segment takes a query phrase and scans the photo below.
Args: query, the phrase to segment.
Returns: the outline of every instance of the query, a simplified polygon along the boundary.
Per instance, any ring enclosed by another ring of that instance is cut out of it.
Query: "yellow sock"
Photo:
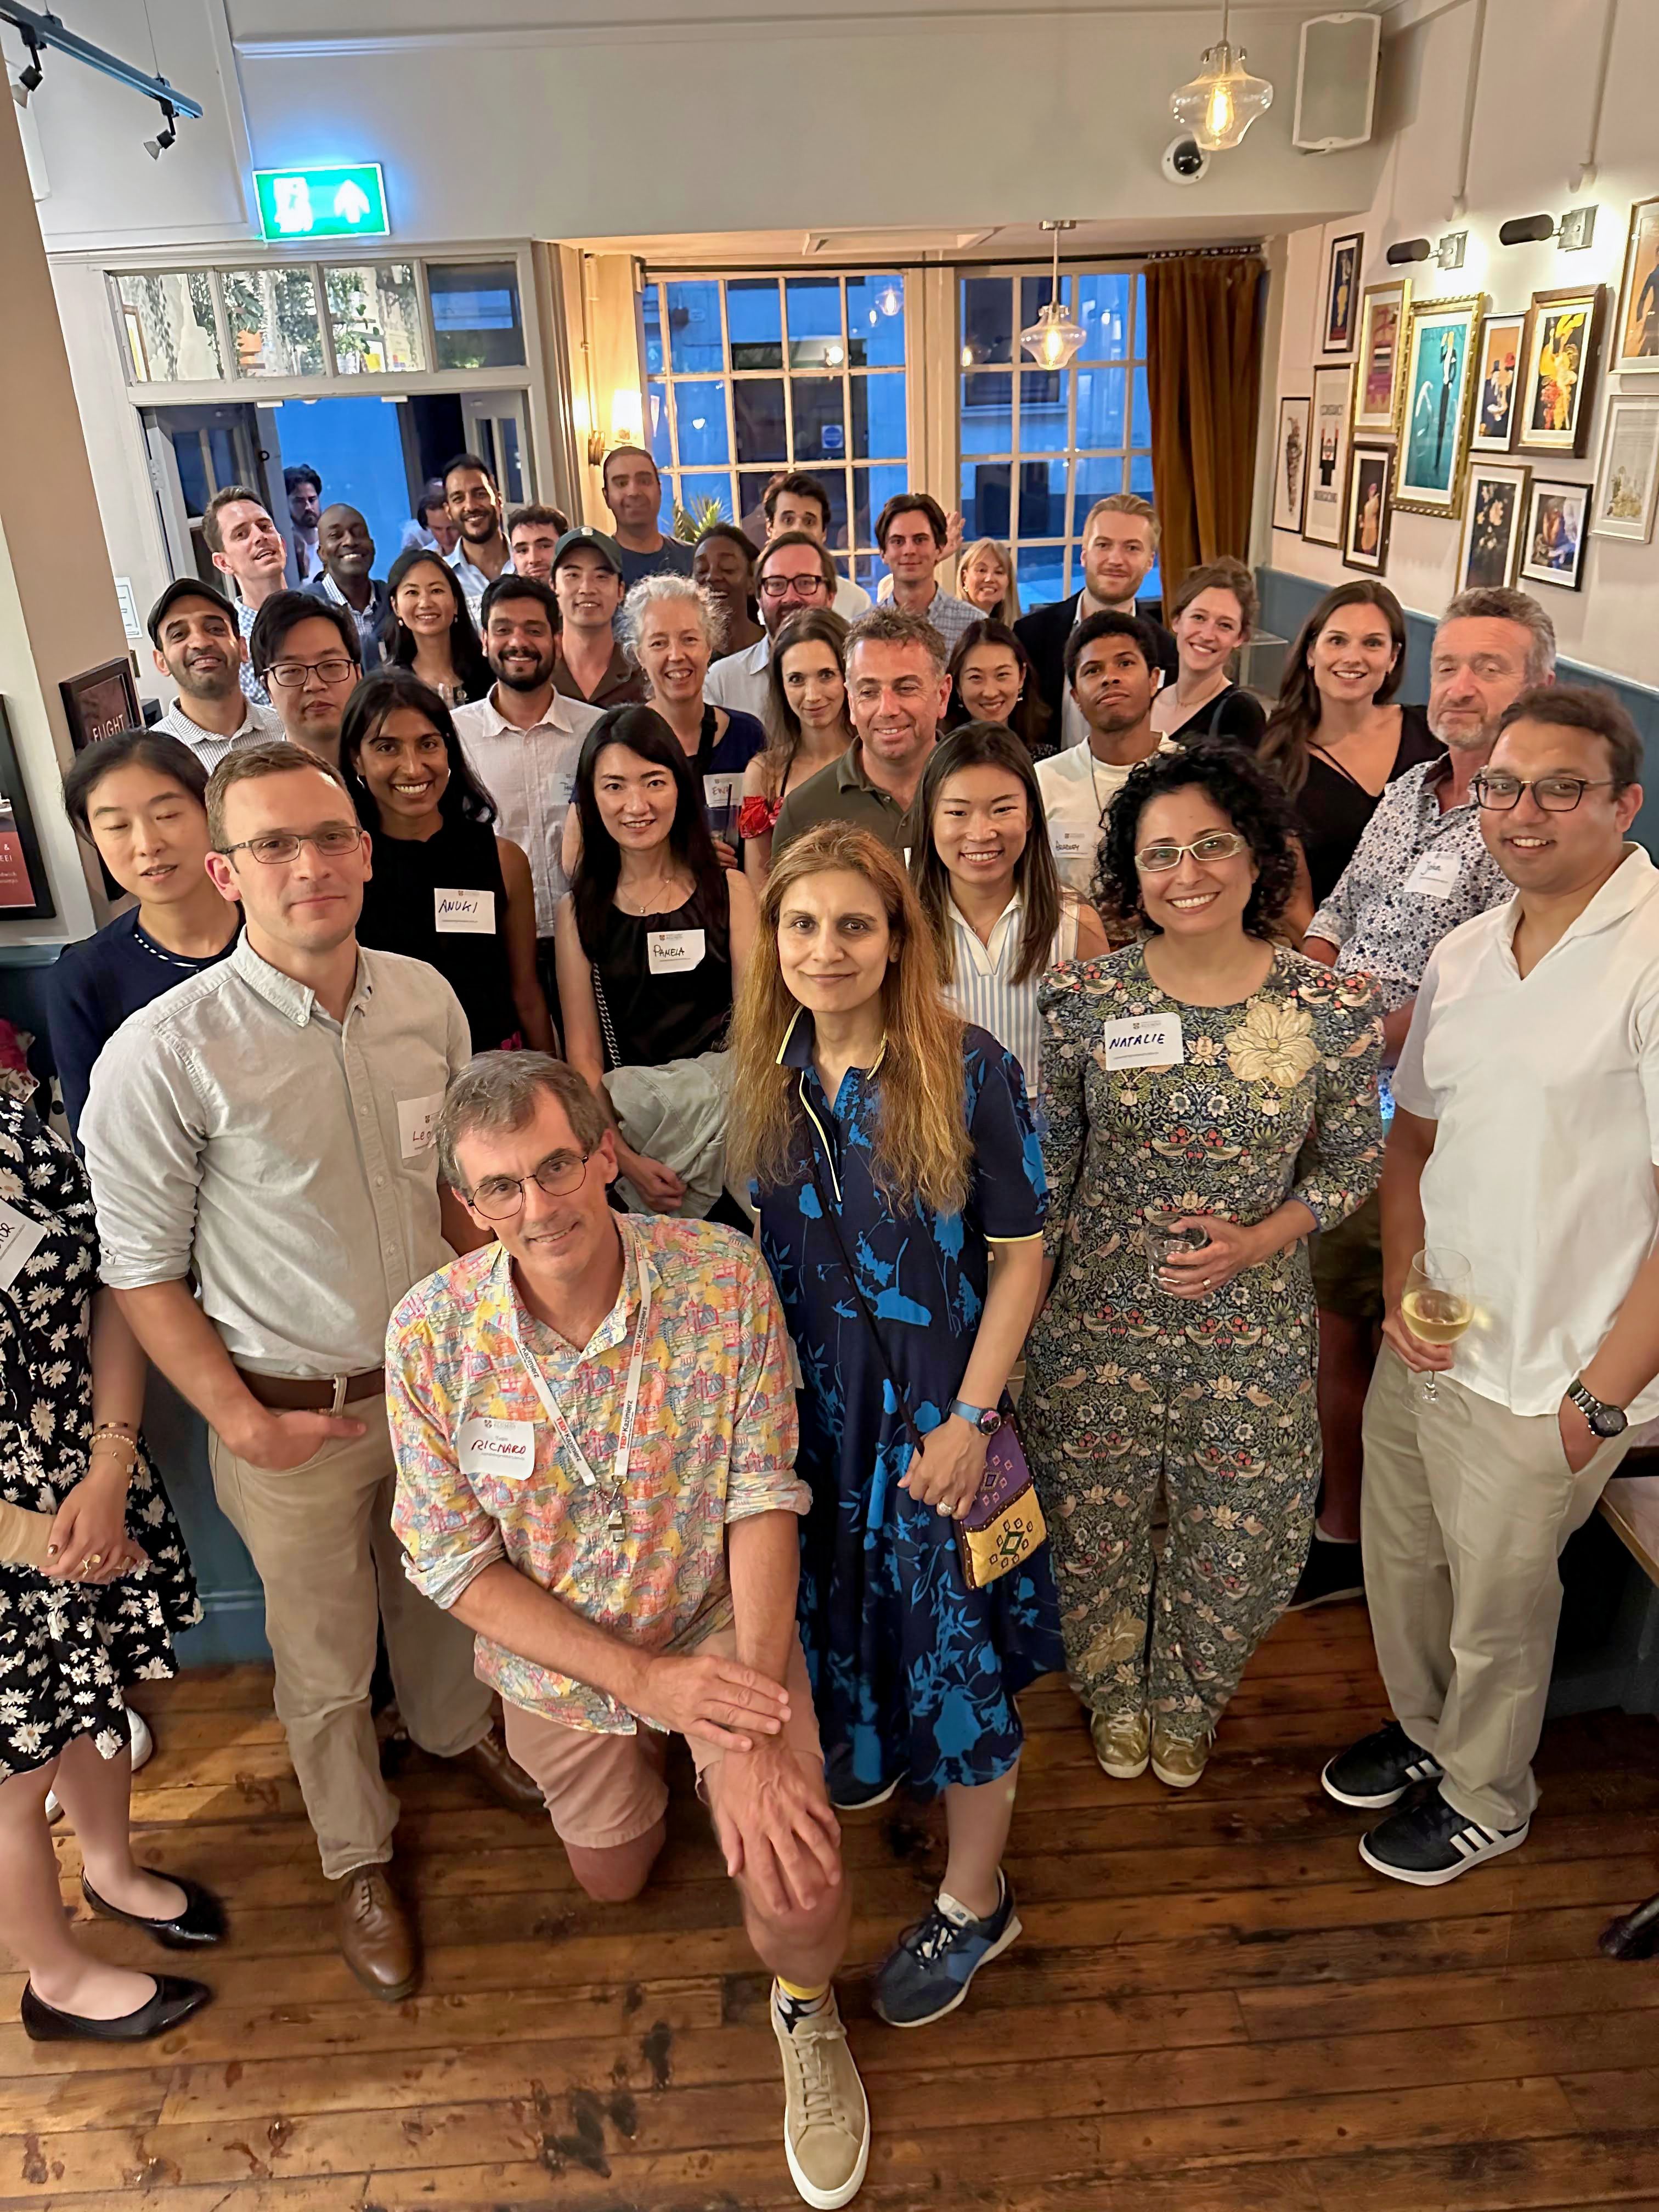
[[[803,1987],[793,1984],[780,1975],[776,1977],[778,1988],[783,1994],[799,2003],[814,2003],[827,1996],[830,1986],[829,1983],[812,1987]]]

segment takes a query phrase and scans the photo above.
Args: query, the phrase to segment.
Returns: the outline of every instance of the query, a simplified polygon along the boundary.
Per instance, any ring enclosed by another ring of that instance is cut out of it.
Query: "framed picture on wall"
[[[1516,442],[1522,448],[1579,457],[1586,452],[1601,337],[1606,288],[1599,285],[1534,294],[1528,316]]]
[[[1659,373],[1659,200],[1657,197],[1636,203],[1632,210],[1618,325],[1610,367],[1614,373]]]
[[[1334,238],[1328,249],[1319,349],[1322,356],[1350,356],[1353,350],[1358,301],[1358,283],[1364,241],[1362,233]]]
[[[1484,295],[1451,300],[1414,301],[1411,308],[1407,344],[1401,429],[1397,450],[1394,495],[1396,505],[1411,511],[1446,517],[1461,515],[1474,398],[1473,360],[1476,327],[1486,305]]]
[[[1304,536],[1310,541],[1337,547],[1341,544],[1351,398],[1354,371],[1346,366],[1317,368],[1314,374]]]
[[[0,700],[0,921],[52,918],[56,913],[3,700]]]
[[[1593,487],[1584,483],[1535,479],[1529,489],[1518,571],[1521,580],[1576,591],[1581,584],[1587,515]]]
[[[1273,528],[1299,534],[1302,528],[1308,472],[1310,400],[1304,397],[1281,397],[1274,462],[1272,523]]]
[[[1589,525],[1590,534],[1646,543],[1652,538],[1659,483],[1659,400],[1614,395],[1609,401]]]
[[[1472,454],[1508,453],[1514,441],[1521,361],[1524,347],[1527,314],[1525,310],[1515,314],[1486,316],[1481,322],[1476,361],[1474,416],[1470,442]]]
[[[1401,374],[1411,295],[1410,281],[1404,278],[1366,287],[1362,299],[1358,340],[1358,383],[1354,399],[1352,430],[1356,436],[1368,432],[1390,435],[1397,434],[1401,389]]]
[[[1342,556],[1345,565],[1380,575],[1386,568],[1391,516],[1390,477],[1395,458],[1394,449],[1389,445],[1356,440],[1352,446],[1346,493]]]
[[[1460,562],[1458,591],[1510,586],[1514,582],[1531,471],[1527,466],[1471,463],[1468,487],[1467,512]]]
[[[129,659],[124,659],[109,662],[60,682],[59,685],[72,744],[76,752],[122,729],[142,726],[142,713]]]

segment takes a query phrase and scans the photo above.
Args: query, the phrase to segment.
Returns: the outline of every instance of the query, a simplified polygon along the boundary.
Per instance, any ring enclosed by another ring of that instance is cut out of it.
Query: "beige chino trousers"
[[[1441,1793],[1457,1813],[1492,1830],[1511,1831],[1530,1818],[1539,1796],[1530,1763],[1541,1735],[1562,1599],[1558,1559],[1570,1536],[1585,1522],[1629,1446],[1628,1435],[1605,1441],[1579,1474],[1569,1469],[1555,1414],[1523,1417],[1440,1373],[1437,1404],[1425,1400],[1422,1379],[1385,1343],[1365,1401],[1362,1533],[1366,1589],[1376,1656],[1395,1720],[1445,1770]]]
[[[240,1459],[210,1431],[210,1462],[218,1504],[246,1546],[264,1589],[266,1631],[276,1665],[275,1702],[328,1878],[389,1860],[399,1805],[382,1778],[369,1698],[380,1622],[400,1712],[414,1742],[435,1757],[454,1757],[480,1741],[492,1724],[492,1692],[473,1674],[473,1632],[417,1593],[404,1574],[402,1551],[391,1527],[394,1462],[383,1396],[354,1402],[347,1410],[368,1426],[362,1439],[331,1444],[295,1470],[271,1473]]]

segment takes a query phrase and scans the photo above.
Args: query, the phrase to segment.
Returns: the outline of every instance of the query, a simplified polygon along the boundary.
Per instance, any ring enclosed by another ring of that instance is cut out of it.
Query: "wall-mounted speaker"
[[[1301,151],[1327,153],[1366,143],[1372,136],[1382,27],[1380,15],[1370,11],[1350,10],[1311,18],[1302,24],[1292,143]]]

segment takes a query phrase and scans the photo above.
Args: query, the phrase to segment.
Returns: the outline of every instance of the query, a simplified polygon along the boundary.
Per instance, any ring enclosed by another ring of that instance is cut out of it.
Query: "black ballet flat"
[[[34,2042],[77,2041],[136,2042],[151,2039],[173,2029],[211,2001],[213,1991],[198,1982],[168,1977],[156,1977],[153,1997],[133,2013],[111,2020],[88,2019],[47,2005],[27,1984],[21,2000],[20,2017],[27,2036]]]
[[[226,1936],[227,1927],[223,1905],[216,1894],[187,1877],[146,1869],[157,1879],[171,1881],[185,1893],[185,1910],[169,1920],[149,1918],[119,1910],[100,1897],[83,1872],[80,1887],[88,1906],[96,1915],[136,1927],[151,1936],[164,1948],[175,1950],[192,1949],[218,1943]]]

